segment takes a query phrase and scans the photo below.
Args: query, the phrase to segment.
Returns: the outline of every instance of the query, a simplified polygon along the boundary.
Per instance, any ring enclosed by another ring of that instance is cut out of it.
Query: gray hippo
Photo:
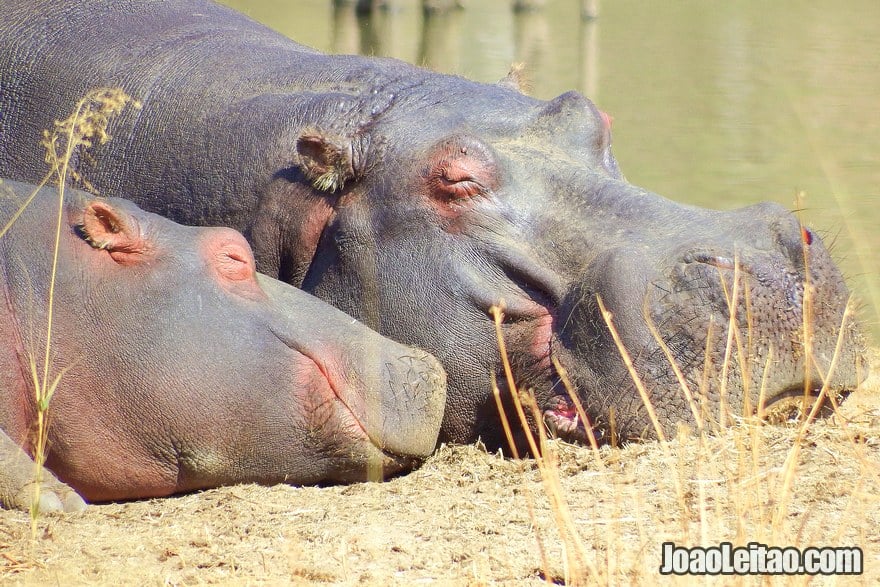
[[[445,375],[433,357],[384,338],[325,303],[284,283],[256,274],[250,248],[241,235],[228,228],[190,228],[141,210],[126,200],[98,199],[71,189],[65,198],[54,297],[48,382],[60,377],[48,407],[49,446],[46,467],[88,501],[158,496],[240,482],[287,483],[350,482],[406,470],[434,449],[445,402]],[[34,464],[21,448],[31,452],[36,414],[34,375],[43,381],[48,297],[59,198],[55,189],[43,188],[0,240],[0,280],[5,300],[0,311],[0,365],[0,506],[23,507],[29,503]],[[0,184],[0,227],[10,219],[34,187],[7,181]],[[77,507],[83,502],[50,475],[42,508]]]
[[[311,292],[395,340],[428,350],[442,362],[450,383],[440,440],[504,445],[491,386],[495,378],[508,396],[490,308],[504,301],[504,333],[515,382],[534,393],[542,419],[560,437],[584,440],[587,430],[563,384],[564,368],[597,434],[627,439],[657,434],[599,307],[602,299],[663,426],[670,432],[679,421],[700,425],[722,422],[764,403],[784,407],[792,396],[817,395],[842,330],[841,351],[827,387],[833,392],[857,385],[863,348],[857,326],[843,317],[850,293],[820,238],[780,206],[765,203],[726,213],[679,204],[627,183],[611,153],[610,119],[575,91],[545,102],[518,92],[514,78],[490,85],[435,73],[395,60],[323,54],[297,44],[230,9],[202,0],[20,0],[0,5],[0,173],[31,180],[44,174],[39,134],[92,87],[117,85],[143,103],[143,108],[114,119],[109,131],[115,138],[77,166],[103,196],[126,195],[144,208],[186,224],[226,225],[242,231],[253,246],[258,270]]]

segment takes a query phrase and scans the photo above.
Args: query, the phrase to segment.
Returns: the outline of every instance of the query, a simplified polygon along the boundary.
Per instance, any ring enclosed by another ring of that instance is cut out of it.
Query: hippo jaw
[[[347,384],[329,370],[324,361],[301,350],[295,342],[279,333],[273,326],[270,331],[280,342],[297,353],[296,378],[301,384],[293,391],[299,404],[304,406],[310,436],[314,436],[314,445],[322,447],[323,457],[330,462],[340,460],[340,465],[333,467],[332,480],[343,483],[365,480],[379,480],[403,471],[412,469],[419,461],[419,457],[411,455],[396,455],[383,449],[383,442],[376,432],[367,428],[345,396],[343,390]]]
[[[336,460],[336,450],[340,451],[340,460],[348,465],[335,467],[331,477],[334,481],[344,483],[368,480],[382,480],[401,472],[413,469],[423,457],[410,454],[395,454],[387,449],[380,432],[364,424],[365,418],[346,401],[345,393],[341,389],[345,384],[332,376],[320,362],[306,355],[306,378],[310,383],[308,397],[302,399],[304,405],[313,406],[309,417],[314,430],[318,430],[328,450],[324,456],[330,461]],[[326,443],[326,436],[334,437],[334,442]],[[355,458],[354,452],[361,453]],[[356,462],[359,466],[350,466]],[[345,439],[340,444],[339,439]]]
[[[792,374],[793,368],[779,374],[759,360],[733,358],[729,359],[726,386],[721,384],[723,366],[704,360],[704,367],[692,369],[684,375],[684,384],[673,376],[655,378],[641,374],[653,370],[644,360],[635,369],[640,382],[645,386],[654,410],[661,414],[662,430],[658,432],[650,420],[631,375],[621,367],[614,376],[604,375],[620,382],[614,389],[588,388],[581,386],[567,387],[556,374],[551,385],[553,393],[543,399],[543,423],[551,435],[568,441],[587,443],[590,439],[582,414],[572,396],[583,406],[595,438],[598,442],[657,438],[660,433],[668,437],[675,431],[671,424],[678,422],[700,429],[717,430],[738,420],[756,418],[761,421],[776,424],[803,419],[815,409],[817,417],[826,417],[863,381],[865,369],[860,370],[858,366],[863,359],[859,353],[844,350],[846,366],[840,366],[826,386],[814,368],[808,380],[804,375],[802,362],[797,365],[801,372]],[[762,373],[761,368],[766,368],[769,375],[765,381],[743,381],[743,364],[749,364],[755,373]],[[684,391],[685,385],[692,396],[690,400]],[[672,357],[677,366],[680,358]],[[667,359],[666,366],[673,364]]]

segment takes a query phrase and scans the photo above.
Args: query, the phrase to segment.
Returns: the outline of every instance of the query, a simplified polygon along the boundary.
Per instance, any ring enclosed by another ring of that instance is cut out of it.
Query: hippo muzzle
[[[333,329],[325,314],[321,326],[278,319],[269,329],[280,341],[306,358],[309,364],[303,368],[322,383],[318,386],[333,400],[338,418],[346,422],[351,433],[365,437],[383,453],[381,469],[385,475],[409,468],[417,458],[428,456],[435,448],[437,431],[425,423],[441,421],[445,397],[445,373],[435,358],[420,349],[398,346],[395,354],[376,344],[376,335],[359,325],[361,337],[351,337],[356,321],[339,314],[346,324],[339,324],[340,338],[336,341],[327,333]],[[282,314],[293,303],[291,290],[277,281],[257,273],[257,281]],[[324,337],[304,336],[304,331],[311,328],[325,331]],[[309,300],[318,309],[322,303],[314,297]]]
[[[613,324],[668,435],[677,421],[700,427],[723,425],[738,417],[761,416],[774,421],[807,410],[825,385],[832,400],[840,399],[861,381],[863,339],[848,309],[850,295],[822,240],[779,205],[763,204],[731,212],[701,212],[703,218],[673,231],[662,225],[622,244],[611,245],[594,258],[560,304],[552,348],[571,375],[599,437],[613,432],[619,438],[655,437],[657,433],[610,331]],[[565,391],[557,381],[544,413],[547,425],[560,436],[585,440],[586,431]],[[599,299],[613,316],[610,325],[600,310]]]

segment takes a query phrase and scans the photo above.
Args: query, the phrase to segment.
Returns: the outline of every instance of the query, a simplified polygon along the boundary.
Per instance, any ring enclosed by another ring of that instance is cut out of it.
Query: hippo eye
[[[435,207],[444,216],[453,216],[463,211],[467,202],[481,196],[488,197],[498,189],[500,180],[496,158],[490,147],[474,137],[456,135],[449,137],[437,144],[433,150],[428,153],[420,175],[426,192],[431,198]]]
[[[255,272],[255,264],[250,247],[241,234],[230,229],[220,228],[206,229],[203,237],[205,258],[209,267],[213,269],[223,282],[234,282],[253,281]]]
[[[487,191],[486,187],[472,175],[466,166],[462,166],[460,161],[451,161],[436,168],[432,183],[435,190],[449,201],[465,200],[483,194]]]
[[[468,199],[484,193],[485,189],[480,183],[473,178],[468,177],[460,180],[451,180],[447,178],[441,178],[441,184],[440,189],[446,196],[451,201]]]
[[[220,273],[229,279],[236,281],[247,279],[251,277],[254,271],[249,255],[242,249],[232,246],[227,245],[218,252],[217,260]]]

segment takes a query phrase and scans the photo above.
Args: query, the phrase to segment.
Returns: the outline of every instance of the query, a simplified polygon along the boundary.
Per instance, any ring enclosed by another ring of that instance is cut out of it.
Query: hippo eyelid
[[[225,250],[222,254],[230,260],[246,264],[250,264],[250,260],[244,255],[239,252],[235,251]]]
[[[447,182],[450,187],[454,186],[455,191],[464,191],[466,194],[464,198],[485,194],[488,190],[485,186],[475,179],[470,178]],[[464,199],[462,198],[453,198],[456,199]]]

